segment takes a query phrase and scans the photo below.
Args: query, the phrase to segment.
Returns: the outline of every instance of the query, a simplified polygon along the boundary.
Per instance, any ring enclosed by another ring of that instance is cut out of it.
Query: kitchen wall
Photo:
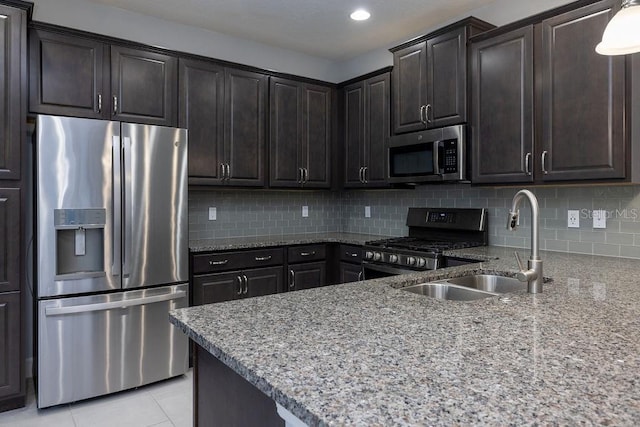
[[[407,229],[404,223],[408,207],[483,207],[489,209],[489,239],[491,245],[528,248],[530,244],[530,217],[528,203],[524,201],[521,207],[521,227],[515,232],[506,231],[506,215],[513,196],[519,188],[478,188],[463,184],[425,186],[412,190],[371,190],[347,191],[340,194],[327,192],[226,191],[198,192],[190,194],[190,239],[244,236],[261,236],[308,232],[337,231],[398,236],[406,234]],[[538,198],[541,210],[540,221],[540,248],[546,250],[635,258],[640,259],[640,185],[619,186],[549,187],[530,188]],[[605,210],[607,217],[607,229],[592,229],[592,217],[593,210]],[[567,228],[567,209],[580,210],[580,228]],[[207,206],[218,206],[219,221],[207,221]],[[301,205],[309,205],[309,218],[301,218]],[[365,206],[371,206],[371,218],[364,218]]]

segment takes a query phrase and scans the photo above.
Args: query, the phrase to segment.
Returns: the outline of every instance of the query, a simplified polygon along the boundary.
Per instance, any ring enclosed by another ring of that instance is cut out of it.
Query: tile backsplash
[[[422,186],[412,190],[361,190],[338,193],[325,191],[275,191],[245,190],[191,191],[189,198],[190,239],[257,236],[320,232],[347,232],[399,236],[407,234],[405,223],[407,207],[483,207],[489,210],[489,241],[494,246],[529,247],[531,227],[530,209],[527,200],[521,204],[521,226],[513,233],[506,229],[507,212],[513,196],[520,188],[479,188],[463,184]],[[530,188],[537,196],[540,206],[540,248],[545,250],[636,258],[640,258],[640,186],[632,185],[615,186],[545,187]],[[593,229],[592,214],[601,209],[607,216],[606,229]],[[567,228],[567,213],[568,209],[579,210],[580,228]],[[208,206],[217,207],[218,217],[217,221],[207,221]],[[309,217],[303,218],[301,214],[302,206],[309,206]],[[365,219],[365,205],[370,207],[371,217]]]

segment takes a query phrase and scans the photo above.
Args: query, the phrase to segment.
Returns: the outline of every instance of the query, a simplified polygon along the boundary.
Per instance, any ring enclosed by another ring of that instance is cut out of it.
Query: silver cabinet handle
[[[218,266],[225,265],[229,262],[228,261],[226,258],[225,260],[217,261],[209,261],[209,265],[212,266]]]
[[[426,105],[422,105],[420,108],[420,122],[422,122],[426,127],[427,122],[426,121],[426,116],[425,112],[426,108]]]
[[[360,167],[359,175],[359,179],[361,183],[364,183],[364,167]]]
[[[230,164],[228,163],[226,163],[226,179],[229,180],[230,180],[231,176],[230,175]]]
[[[431,123],[432,121],[429,117],[429,112],[430,108],[432,111],[433,109],[431,104],[427,104],[425,107],[425,119],[426,123]]]
[[[272,259],[272,257],[270,254],[269,256],[257,257],[255,257],[255,261],[267,261]]]
[[[310,252],[302,252],[301,251],[300,256],[304,257],[311,256],[315,255],[317,253],[314,251]]]
[[[115,94],[113,97],[113,110],[114,114],[117,114],[118,112],[118,98]]]
[[[297,175],[297,183],[300,184],[302,183],[302,168],[298,168]]]
[[[291,289],[295,288],[295,274],[294,270],[290,270],[289,273],[290,277],[289,284],[289,288]]]
[[[243,291],[243,280],[241,276],[239,275],[236,277],[238,281],[238,288],[237,295],[242,295]]]
[[[98,100],[97,113],[101,113],[102,111],[102,95],[100,94],[98,94]]]
[[[546,160],[548,152],[547,151],[543,151],[541,158],[541,160],[542,170],[544,174],[548,174],[548,170],[546,168]]]
[[[532,174],[530,164],[530,162],[532,154],[529,152],[528,152],[525,157],[525,169],[526,175],[530,175],[529,176]]]
[[[363,273],[361,270],[358,274],[358,281],[362,281],[363,279]]]
[[[139,298],[101,303],[77,305],[78,306],[58,307],[49,307],[45,308],[45,315],[50,316],[80,313],[102,311],[113,309],[122,309],[130,307],[166,301],[183,298],[187,296],[185,291],[179,291],[177,292],[161,295]]]
[[[224,163],[220,163],[220,180],[224,181],[225,179],[225,167]]]
[[[358,255],[360,254],[356,253],[345,252],[346,256],[355,257],[353,258],[357,257],[358,257]]]
[[[307,183],[309,175],[308,170],[307,168],[303,168],[303,183]]]
[[[247,276],[243,274],[244,286],[243,294],[246,295],[248,294],[248,278]]]
[[[368,174],[368,167],[365,166],[363,169],[363,181],[365,184],[368,183],[367,172]]]

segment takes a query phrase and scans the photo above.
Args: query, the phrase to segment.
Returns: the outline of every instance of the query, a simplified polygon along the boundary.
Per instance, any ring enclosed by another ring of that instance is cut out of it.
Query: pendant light
[[[640,0],[622,0],[622,8],[610,21],[604,31],[602,40],[595,48],[596,52],[603,55],[621,55],[640,52]]]

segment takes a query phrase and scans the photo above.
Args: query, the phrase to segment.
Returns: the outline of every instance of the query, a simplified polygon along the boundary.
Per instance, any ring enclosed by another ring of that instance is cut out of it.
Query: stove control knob
[[[380,261],[382,258],[382,254],[379,252],[375,252],[374,255],[374,261]]]
[[[415,265],[416,263],[416,258],[414,257],[408,257],[407,260],[407,265]]]
[[[365,256],[366,259],[373,259],[374,255],[374,253],[370,251],[366,251]]]
[[[417,266],[420,267],[424,267],[426,264],[426,260],[423,258],[418,258],[417,261]]]
[[[398,256],[394,254],[393,254],[389,256],[389,262],[393,263],[397,263],[398,261]]]

